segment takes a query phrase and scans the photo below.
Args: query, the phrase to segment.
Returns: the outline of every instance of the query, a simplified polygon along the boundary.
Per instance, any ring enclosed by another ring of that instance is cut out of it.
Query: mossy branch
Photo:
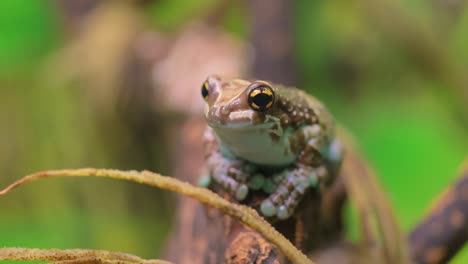
[[[73,249],[66,250],[54,249],[42,250],[44,249],[14,248],[0,248],[0,260],[29,260],[52,261],[55,263],[114,263],[131,264],[135,263],[148,264],[171,264],[171,262],[160,260],[146,260],[136,256],[124,253],[101,250]]]
[[[313,264],[313,262],[309,259],[288,240],[268,223],[268,222],[258,215],[256,211],[249,207],[232,203],[222,198],[210,190],[203,188],[194,186],[171,177],[163,176],[159,174],[148,171],[123,171],[107,169],[97,169],[89,168],[87,169],[53,170],[40,172],[28,175],[12,184],[0,192],[0,195],[4,195],[13,189],[21,185],[34,180],[51,177],[88,177],[93,176],[127,180],[172,191],[189,196],[205,204],[218,209],[260,233],[273,244],[286,256],[294,263],[304,263]]]

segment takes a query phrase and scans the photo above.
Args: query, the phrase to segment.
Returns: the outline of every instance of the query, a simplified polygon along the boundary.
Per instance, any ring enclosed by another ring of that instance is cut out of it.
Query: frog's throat
[[[274,116],[267,115],[264,122],[256,125],[233,126],[222,126],[212,127],[217,137],[223,148],[236,156],[244,159],[256,164],[272,166],[284,166],[290,164],[295,160],[295,156],[290,147],[289,139],[292,129],[285,129],[281,127],[280,119]]]

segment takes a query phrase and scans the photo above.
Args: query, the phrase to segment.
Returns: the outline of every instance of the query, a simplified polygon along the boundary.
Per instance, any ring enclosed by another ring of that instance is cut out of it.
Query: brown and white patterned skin
[[[260,209],[265,216],[285,219],[291,216],[304,195],[310,189],[318,190],[333,181],[341,159],[340,144],[335,140],[334,123],[327,109],[315,98],[298,89],[286,87],[262,81],[249,81],[237,79],[224,79],[215,75],[208,77],[202,88],[206,103],[204,115],[209,126],[204,137],[207,168],[214,185],[220,186],[240,200],[244,200],[251,190],[263,189],[269,195],[262,203]],[[259,111],[250,99],[252,90],[267,87],[271,101],[266,108]]]

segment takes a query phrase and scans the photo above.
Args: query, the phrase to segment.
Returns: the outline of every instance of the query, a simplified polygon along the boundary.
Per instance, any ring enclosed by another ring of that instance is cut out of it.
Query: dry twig
[[[251,228],[257,231],[273,244],[286,256],[294,263],[307,263],[312,264],[314,263],[301,252],[288,240],[266,221],[258,215],[256,211],[249,207],[232,203],[222,198],[208,189],[197,187],[185,182],[180,181],[174,178],[163,176],[159,174],[147,171],[138,172],[136,171],[123,171],[107,169],[97,169],[89,168],[85,169],[54,170],[39,172],[28,175],[17,181],[0,191],[0,195],[4,195],[16,187],[34,180],[52,177],[90,177],[90,176],[111,178],[127,180],[160,188],[176,192],[194,198],[203,203],[220,210]]]
[[[50,249],[46,250],[42,249],[16,248],[0,248],[0,260],[29,260],[52,261],[55,263],[116,263],[129,264],[133,263],[150,264],[171,264],[171,262],[160,260],[146,260],[136,256],[124,253],[101,250],[75,249],[62,250],[58,249]]]

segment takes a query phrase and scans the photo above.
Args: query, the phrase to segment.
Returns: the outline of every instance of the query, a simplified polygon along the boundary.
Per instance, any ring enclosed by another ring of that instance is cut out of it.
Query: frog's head
[[[275,90],[272,85],[264,81],[257,81],[251,82],[239,79],[233,79],[227,80],[215,75],[210,75],[202,86],[201,92],[206,104],[204,115],[207,121],[210,126],[215,128],[219,127],[232,128],[250,128],[259,125],[265,124],[265,115],[274,113],[275,97]]]
[[[284,112],[278,106],[280,88],[263,81],[255,81],[251,82],[238,79],[225,80],[218,76],[212,75],[202,85],[201,93],[206,102],[204,114],[208,124],[214,131],[222,144],[223,149],[243,158],[259,164],[277,165],[289,163],[293,161],[288,141],[284,139],[290,131],[282,128],[280,115]]]
[[[308,100],[306,94],[299,90],[291,88],[287,89],[280,85],[274,85],[264,81],[249,81],[237,79],[224,79],[215,75],[210,75],[202,85],[201,93],[206,103],[204,114],[208,124],[213,130],[224,147],[238,156],[256,163],[269,165],[288,164],[294,160],[294,154],[298,148],[290,147],[289,137],[292,133],[304,124],[310,124],[315,121],[313,112],[306,100]]]

